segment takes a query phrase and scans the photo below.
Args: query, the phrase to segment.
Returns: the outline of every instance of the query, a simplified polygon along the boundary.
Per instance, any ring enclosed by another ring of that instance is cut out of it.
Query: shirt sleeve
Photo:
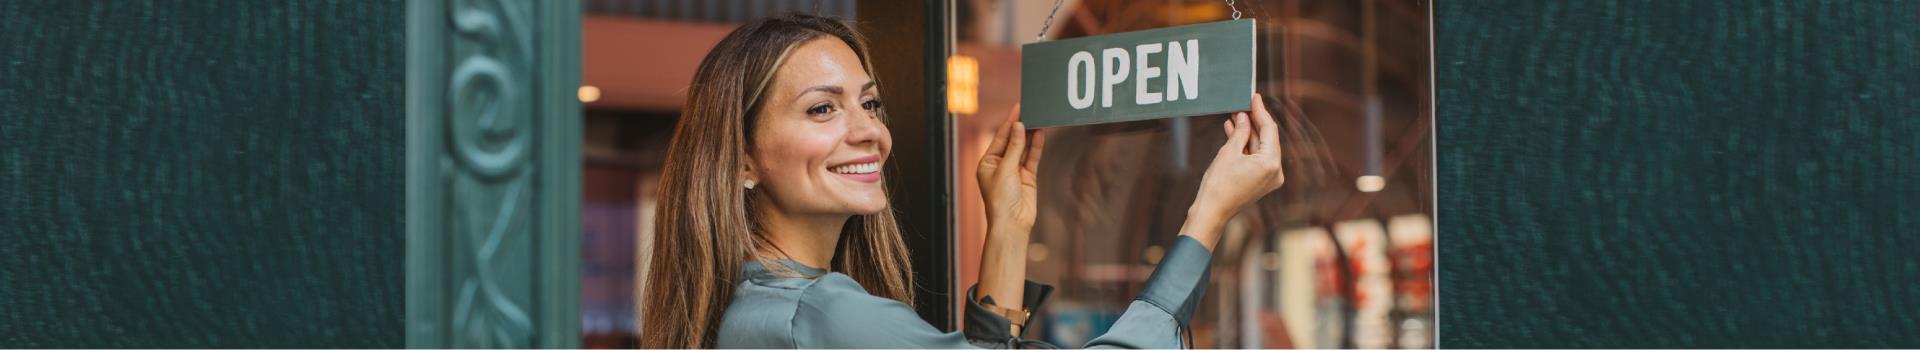
[[[1192,345],[1182,341],[1181,336],[1188,331],[1192,316],[1204,294],[1211,261],[1211,253],[1195,240],[1183,235],[1178,238],[1148,280],[1143,291],[1107,332],[1087,343],[1086,348],[1181,348]]]
[[[977,293],[977,285],[969,288],[966,294],[964,320],[964,331],[967,338],[977,344],[997,344],[993,347],[1012,348],[1024,335],[1011,333],[1011,321],[1004,316],[986,308]],[[1040,315],[1040,307],[1053,290],[1052,286],[1034,282],[1030,280],[1025,282],[1023,290],[1023,305],[1031,315]],[[1028,325],[1034,323],[1030,318]],[[1023,327],[1022,332],[1027,332]]]

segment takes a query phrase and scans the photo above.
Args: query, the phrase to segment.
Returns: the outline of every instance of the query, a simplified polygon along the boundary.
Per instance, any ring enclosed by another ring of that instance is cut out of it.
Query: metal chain
[[[1047,17],[1040,31],[1036,36],[1035,42],[1043,41],[1045,37],[1054,21],[1056,15],[1063,4],[1064,0],[1056,0],[1056,1],[1052,10]]]
[[[1041,29],[1034,40],[1036,42],[1043,41],[1050,29],[1064,0],[1056,0],[1054,6],[1045,20]],[[1232,10],[1232,19],[1237,20],[1241,19],[1242,13],[1236,6],[1235,0],[1225,0],[1226,5]]]

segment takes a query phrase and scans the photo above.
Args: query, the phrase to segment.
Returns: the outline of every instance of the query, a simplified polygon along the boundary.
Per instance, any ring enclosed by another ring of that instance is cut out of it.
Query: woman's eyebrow
[[[839,86],[825,85],[819,85],[807,88],[798,93],[795,99],[797,100],[811,92],[818,91],[841,95],[845,94],[845,90]],[[861,91],[872,90],[876,85],[876,81],[869,81],[861,87]]]
[[[819,85],[806,88],[796,95],[795,100],[797,100],[812,92],[817,91],[826,92],[838,95],[843,95],[845,90],[838,86],[826,85]]]

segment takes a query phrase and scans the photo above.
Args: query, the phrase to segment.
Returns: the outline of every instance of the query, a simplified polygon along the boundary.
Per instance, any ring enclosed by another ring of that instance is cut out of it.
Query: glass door
[[[1370,0],[1332,1],[1269,0],[1063,1],[1056,12],[1053,1],[961,0],[957,5],[955,63],[951,80],[955,120],[958,239],[956,286],[972,285],[985,227],[972,168],[992,136],[991,129],[1006,119],[1020,96],[1020,45],[1032,42],[1051,17],[1048,39],[1064,39],[1240,18],[1257,20],[1257,90],[1282,124],[1287,185],[1233,219],[1216,251],[1207,300],[1194,321],[1196,347],[1309,348],[1429,348],[1432,343],[1432,134],[1429,13],[1426,1]],[[1178,231],[1202,174],[1223,139],[1219,115],[1055,128],[1040,172],[1041,212],[1029,250],[1029,278],[1061,287],[1040,313],[1032,335],[1063,346],[1076,346],[1103,332],[1132,299]]]

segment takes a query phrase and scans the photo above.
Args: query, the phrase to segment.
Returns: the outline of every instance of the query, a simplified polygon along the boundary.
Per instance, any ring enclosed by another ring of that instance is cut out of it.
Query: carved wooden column
[[[435,348],[578,347],[580,338],[579,299],[579,160],[581,107],[574,94],[579,84],[580,5],[578,1],[518,0],[419,0],[409,1],[407,74],[407,346]]]

